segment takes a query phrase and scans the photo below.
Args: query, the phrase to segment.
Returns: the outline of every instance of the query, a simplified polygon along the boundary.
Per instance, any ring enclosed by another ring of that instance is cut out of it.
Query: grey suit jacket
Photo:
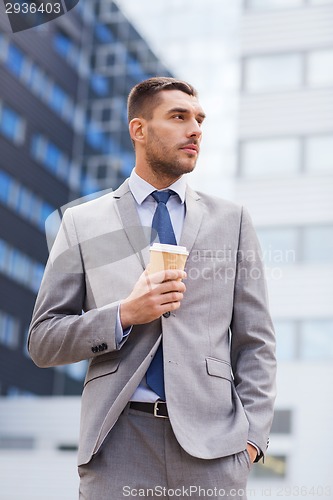
[[[226,456],[245,449],[247,440],[254,442],[265,452],[272,419],[275,394],[275,376],[274,333],[268,309],[264,273],[257,239],[246,210],[231,203],[186,189],[186,215],[180,244],[186,246],[190,253],[187,263],[186,293],[179,309],[168,317],[163,317],[146,325],[134,326],[126,341],[116,347],[115,328],[119,301],[127,296],[149,260],[149,237],[140,224],[133,197],[126,181],[118,190],[92,201],[66,210],[61,228],[52,249],[37,299],[30,328],[29,347],[31,357],[38,366],[45,367],[71,363],[90,358],[83,391],[78,462],[84,465],[97,452],[144,375],[163,335],[165,386],[171,425],[180,444],[190,455],[205,459]]]

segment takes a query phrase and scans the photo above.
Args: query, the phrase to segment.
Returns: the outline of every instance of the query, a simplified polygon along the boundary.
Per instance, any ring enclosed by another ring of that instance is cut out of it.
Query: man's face
[[[205,115],[196,97],[188,95],[182,91],[176,90],[160,91],[160,97],[161,101],[154,110],[152,118],[147,121],[147,132],[145,148],[146,162],[155,174],[164,175],[170,177],[177,178],[184,174],[192,171],[195,167],[199,152],[202,133],[201,128]]]

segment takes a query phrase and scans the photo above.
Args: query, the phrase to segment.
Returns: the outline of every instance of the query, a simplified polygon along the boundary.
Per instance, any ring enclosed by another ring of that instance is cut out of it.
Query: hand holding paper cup
[[[149,274],[164,270],[173,269],[177,269],[184,270],[186,261],[189,254],[185,247],[176,245],[154,243],[150,248],[150,262],[147,270]]]

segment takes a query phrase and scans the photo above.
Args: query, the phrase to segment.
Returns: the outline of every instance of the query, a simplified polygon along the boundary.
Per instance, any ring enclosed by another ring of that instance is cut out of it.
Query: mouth
[[[189,154],[194,155],[198,155],[199,151],[199,146],[193,143],[189,143],[180,148],[182,150]]]

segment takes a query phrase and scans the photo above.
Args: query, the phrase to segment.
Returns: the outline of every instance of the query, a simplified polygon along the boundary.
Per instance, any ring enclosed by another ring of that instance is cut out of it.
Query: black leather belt
[[[155,403],[141,402],[130,402],[130,408],[139,411],[151,414],[159,418],[168,418],[168,412],[166,402],[160,401],[156,401]]]

